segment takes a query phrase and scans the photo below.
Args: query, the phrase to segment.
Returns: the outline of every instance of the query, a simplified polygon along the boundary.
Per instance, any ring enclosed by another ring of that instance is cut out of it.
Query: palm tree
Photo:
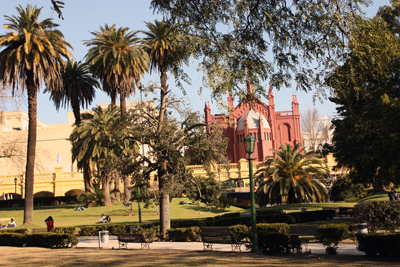
[[[296,144],[293,148],[290,144],[281,144],[280,150],[272,149],[270,150],[277,155],[277,157],[271,156],[266,157],[265,161],[259,165],[256,175],[262,181],[256,193],[260,206],[264,206],[268,203],[278,203],[287,202],[287,204],[309,202],[324,202],[328,201],[329,197],[326,190],[323,186],[317,179],[322,180],[326,179],[328,173],[327,169],[323,167],[323,159],[310,152],[303,154],[304,149],[300,149],[300,144]]]
[[[158,124],[158,128],[156,134],[159,135],[160,140],[164,140],[161,135],[163,134],[162,128],[165,124],[166,106],[166,100],[168,91],[167,80],[167,71],[171,71],[176,76],[178,75],[180,66],[184,63],[188,64],[190,54],[188,49],[189,47],[185,41],[185,36],[179,29],[169,22],[155,20],[155,24],[146,22],[149,31],[142,31],[146,36],[143,41],[147,47],[147,51],[150,56],[150,71],[156,71],[160,73],[161,88],[160,89],[160,103]],[[165,151],[160,151],[158,174],[159,180],[159,186],[160,192],[163,192],[160,198],[160,231],[162,236],[165,237],[167,231],[170,227],[169,194],[165,192],[164,187],[168,177],[167,166],[167,155],[165,155]]]
[[[111,181],[111,173],[118,165],[116,158],[115,148],[119,146],[120,134],[123,129],[121,126],[122,124],[119,119],[118,108],[107,108],[103,110],[100,106],[94,110],[94,113],[86,113],[82,114],[82,122],[76,126],[70,136],[70,140],[72,143],[72,160],[77,162],[78,169],[89,169],[91,174],[97,172],[96,176],[101,178],[105,201],[105,205],[111,205],[110,189],[109,185]]]
[[[69,53],[67,47],[72,48],[70,44],[65,40],[63,34],[55,28],[59,25],[52,22],[52,19],[46,19],[40,22],[38,20],[42,9],[35,6],[29,5],[24,9],[19,5],[16,9],[20,16],[5,16],[7,22],[4,26],[9,32],[4,35],[0,35],[0,45],[3,49],[0,53],[0,80],[4,84],[12,86],[13,90],[20,88],[22,90],[27,90],[28,96],[28,107],[29,121],[28,136],[25,190],[24,224],[33,224],[33,202],[34,170],[36,146],[37,120],[37,93],[40,89],[42,82],[46,87],[57,88],[61,88],[62,82],[60,71],[60,67],[64,64],[62,58],[68,58]]]
[[[81,122],[80,110],[80,106],[87,108],[92,102],[95,96],[95,88],[100,88],[98,81],[92,77],[89,67],[86,63],[83,63],[70,60],[61,68],[61,74],[63,82],[63,86],[62,90],[58,90],[51,88],[46,88],[43,93],[50,92],[50,98],[54,101],[57,111],[61,107],[59,106],[66,107],[70,104],[74,114],[76,126]]]
[[[100,79],[103,86],[103,90],[107,92],[112,98],[112,106],[114,106],[116,94],[120,93],[120,102],[121,116],[126,115],[126,97],[135,92],[136,87],[139,87],[140,79],[149,68],[149,57],[142,47],[142,40],[136,36],[137,32],[129,32],[127,28],[116,28],[116,25],[109,26],[106,24],[97,32],[92,32],[95,38],[85,42],[86,46],[91,46],[86,56],[86,60],[90,65],[96,77]],[[130,182],[128,177],[124,175],[124,203],[129,202],[131,197],[129,188]],[[117,178],[114,184],[119,185],[119,179]]]
[[[140,83],[140,76],[142,76],[148,71],[149,57],[142,47],[142,40],[136,36],[137,32],[130,32],[128,28],[116,28],[116,25],[108,26],[106,23],[104,27],[100,27],[100,31],[91,33],[96,37],[83,43],[90,48],[86,56],[86,60],[90,65],[93,71],[94,75],[100,79],[103,85],[103,89],[115,100],[116,93],[120,93],[120,99],[121,115],[126,114],[126,104],[125,100],[130,94],[135,92]]]

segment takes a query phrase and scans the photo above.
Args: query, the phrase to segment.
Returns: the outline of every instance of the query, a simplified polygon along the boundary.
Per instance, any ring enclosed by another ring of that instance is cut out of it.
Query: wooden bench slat
[[[231,244],[232,248],[232,250],[236,250],[237,248],[240,252],[241,250],[241,245],[245,244],[242,242],[238,242],[235,235],[229,231],[229,227],[228,227],[222,226],[224,227],[203,227],[201,232],[200,234],[203,244],[203,249],[206,250],[212,250],[212,248],[213,244],[217,243],[222,244]]]
[[[146,239],[144,235],[142,234],[118,234],[117,237],[119,245],[119,248],[127,248],[127,243],[141,243],[141,249],[146,248],[150,249],[150,243],[154,242],[151,240]]]

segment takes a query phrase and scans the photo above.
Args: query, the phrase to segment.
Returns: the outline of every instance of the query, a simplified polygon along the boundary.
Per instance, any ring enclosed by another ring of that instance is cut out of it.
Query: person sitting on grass
[[[99,223],[105,223],[105,220],[106,218],[104,214],[102,214],[98,222]]]
[[[110,223],[111,221],[111,220],[110,216],[107,215],[104,222],[106,223]]]
[[[14,218],[11,218],[10,222],[8,224],[8,228],[16,228],[16,221],[15,223]]]

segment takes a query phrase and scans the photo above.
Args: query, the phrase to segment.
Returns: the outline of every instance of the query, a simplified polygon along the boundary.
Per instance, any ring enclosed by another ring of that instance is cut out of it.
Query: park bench
[[[200,232],[201,239],[203,243],[203,249],[206,250],[210,250],[212,251],[213,244],[230,244],[232,248],[232,251],[237,250],[241,251],[241,247],[244,243],[237,240],[235,235],[229,231],[229,227],[227,226],[222,226],[220,227],[203,227],[201,233]]]
[[[138,233],[136,234],[117,234],[118,244],[119,242],[119,248],[127,248],[127,244],[130,243],[141,243],[141,249],[148,248],[146,249],[150,249],[150,243],[154,242],[152,240],[148,240],[143,234]]]
[[[296,235],[300,237],[313,237],[316,241],[319,234],[317,229],[319,225],[290,225],[290,232],[286,235]]]
[[[43,233],[47,232],[47,228],[33,228],[31,231],[32,235],[34,233]]]
[[[350,207],[339,207],[339,212],[338,210],[337,215],[339,215],[341,218],[343,215],[348,216],[353,216],[354,208]]]

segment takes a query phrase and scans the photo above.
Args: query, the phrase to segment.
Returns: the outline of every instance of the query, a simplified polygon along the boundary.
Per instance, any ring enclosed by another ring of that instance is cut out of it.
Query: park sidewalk
[[[203,250],[203,242],[154,242],[150,244],[150,249],[164,250],[169,249],[199,251]],[[357,250],[355,243],[340,243],[337,250],[339,254],[346,255],[365,255],[364,253]],[[99,239],[96,235],[96,237],[79,237],[80,242],[78,243],[77,248],[99,248]],[[308,248],[312,254],[325,254],[325,247],[320,243],[309,243]],[[116,236],[109,236],[109,243],[101,243],[100,247],[104,249],[119,249],[117,238]],[[217,251],[232,252],[231,245],[221,244],[213,244],[213,251]],[[141,243],[128,243],[128,249],[141,249]],[[242,247],[242,252],[249,252],[243,245]],[[303,250],[305,249],[303,246]]]

